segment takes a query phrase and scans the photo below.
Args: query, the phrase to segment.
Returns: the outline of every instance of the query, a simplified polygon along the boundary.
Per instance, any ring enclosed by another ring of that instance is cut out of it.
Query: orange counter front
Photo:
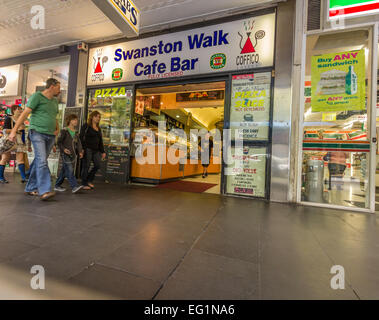
[[[167,157],[162,156],[162,158],[166,158],[166,164],[159,164],[158,159],[159,152],[158,146],[151,145],[153,146],[148,146],[144,152],[144,157],[147,161],[147,157],[148,151],[151,156],[151,162],[155,159],[154,163],[147,163],[142,164],[138,163],[135,157],[131,157],[131,178],[135,178],[161,181],[178,178],[178,179],[202,174],[203,170],[199,159],[196,164],[190,163],[190,159],[187,159],[185,164],[176,163],[178,164],[172,164],[167,161]],[[213,163],[213,157],[211,157],[208,169],[208,173],[221,173],[221,164]],[[187,155],[181,150],[176,150],[175,156],[178,157],[180,153],[183,158]],[[166,146],[166,156],[169,148]]]

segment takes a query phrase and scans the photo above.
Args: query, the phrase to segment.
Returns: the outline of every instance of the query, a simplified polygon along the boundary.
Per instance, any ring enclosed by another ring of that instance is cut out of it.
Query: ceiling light
[[[305,112],[304,117],[305,118],[306,118],[311,115],[312,111],[312,109],[310,108]]]
[[[176,115],[176,118],[180,118],[180,116],[178,115]]]

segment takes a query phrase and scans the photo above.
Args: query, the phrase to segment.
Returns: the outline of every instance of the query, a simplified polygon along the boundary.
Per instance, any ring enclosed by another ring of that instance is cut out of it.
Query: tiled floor
[[[35,198],[24,196],[21,183],[13,182],[8,185],[0,185],[0,298],[77,299],[98,299],[105,298],[128,299],[379,299],[379,218],[375,215],[249,200],[206,193],[196,194],[139,186],[98,185],[96,190],[74,195],[68,192],[57,195],[53,201],[42,202]],[[29,283],[34,275],[30,272],[33,265],[44,266],[46,277],[45,290],[32,290]],[[330,285],[332,265],[342,265],[345,270],[345,290],[333,290]]]
[[[348,177],[341,180],[332,178],[332,189],[328,191],[329,184],[325,183],[323,186],[323,194],[321,200],[319,195],[310,202],[325,203],[341,206],[359,208],[369,208],[369,192],[364,190],[360,184],[359,180],[355,179],[351,179]],[[376,207],[376,211],[379,211],[379,203],[378,192],[377,194],[377,198],[375,203]],[[303,192],[303,200],[307,199]]]

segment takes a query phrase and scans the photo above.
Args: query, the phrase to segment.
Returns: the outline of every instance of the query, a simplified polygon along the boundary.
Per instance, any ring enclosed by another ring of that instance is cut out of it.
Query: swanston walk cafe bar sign
[[[88,85],[111,84],[117,82],[128,82],[187,76],[208,73],[213,73],[273,66],[274,54],[275,24],[275,13],[248,18],[223,24],[213,25],[201,28],[154,37],[126,42],[108,46],[90,49],[90,59],[88,77]]]

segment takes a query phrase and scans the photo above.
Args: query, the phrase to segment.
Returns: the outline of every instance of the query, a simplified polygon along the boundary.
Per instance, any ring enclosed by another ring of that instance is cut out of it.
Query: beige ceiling
[[[82,41],[92,42],[112,39],[122,37],[121,33],[105,15],[89,0],[0,0],[0,59],[8,58],[50,48],[54,48],[62,44],[72,44]],[[281,1],[281,0],[168,0],[133,0],[141,12],[141,33],[160,30],[220,17],[247,11],[253,8]],[[32,30],[30,23],[33,16],[30,12],[32,5],[40,5],[45,8],[46,16],[46,30]]]
[[[335,34],[317,35],[312,35],[307,37],[306,58],[306,76],[310,78],[311,72],[311,60],[312,56],[323,54],[341,52],[355,50],[359,50],[363,48],[368,48],[368,42],[369,32],[365,30],[356,31],[340,32]],[[368,72],[368,66],[366,63],[366,72]]]
[[[186,108],[184,109],[188,115],[189,111],[192,115],[192,118],[203,125],[203,126],[209,130],[213,129],[214,128],[216,123],[224,120],[224,110],[223,105],[222,107],[204,108]]]
[[[211,130],[215,128],[215,123],[223,122],[224,118],[224,107],[222,106],[220,107],[196,108],[189,108],[167,109],[162,109],[161,112],[182,123],[187,124],[189,113],[191,113],[191,128],[195,129],[199,129],[206,128],[207,130]]]
[[[162,86],[146,88],[139,88],[137,92],[144,95],[159,94],[171,93],[194,92],[204,90],[225,90],[225,81],[220,81],[218,82],[201,83],[191,84],[178,85],[168,86]]]

